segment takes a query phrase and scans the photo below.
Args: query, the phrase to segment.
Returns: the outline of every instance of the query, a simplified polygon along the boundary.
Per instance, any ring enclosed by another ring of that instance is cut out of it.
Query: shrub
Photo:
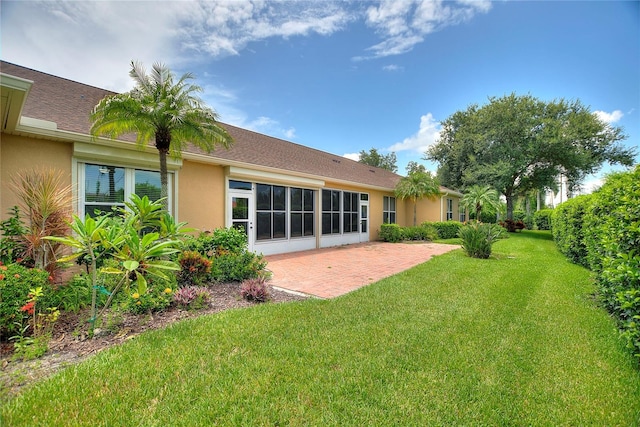
[[[402,241],[403,237],[402,230],[398,224],[393,223],[391,224],[382,224],[379,234],[379,237],[382,241],[394,243]]]
[[[51,306],[55,306],[64,311],[77,312],[91,304],[91,278],[85,274],[75,274],[68,282],[61,284],[56,284],[52,285],[53,289],[51,301]]]
[[[266,283],[266,279],[263,277],[258,277],[250,279],[243,281],[241,288],[241,296],[245,299],[249,301],[258,302],[265,302],[269,300],[270,296],[269,289]]]
[[[480,217],[480,221],[484,223],[498,223],[497,214],[495,211],[483,210],[481,213]]]
[[[122,305],[123,309],[135,314],[141,314],[161,311],[169,307],[173,299],[174,290],[170,287],[152,286],[143,294],[136,292],[131,293]]]
[[[588,267],[587,256],[587,250],[584,241],[583,231],[584,219],[592,199],[592,195],[584,195],[568,200],[561,204],[554,210],[546,210],[553,213],[551,216],[551,227],[553,238],[559,251],[565,255],[571,262]]]
[[[28,319],[28,315],[20,309],[28,302],[31,289],[42,288],[43,294],[40,298],[39,304],[42,311],[46,310],[51,307],[50,303],[52,291],[48,278],[48,273],[39,269],[30,269],[17,264],[0,265],[0,338],[7,338],[21,331]]]
[[[448,221],[444,222],[426,222],[422,224],[428,224],[434,227],[437,233],[439,239],[452,239],[458,237],[458,233],[462,225],[460,222],[454,221]]]
[[[528,216],[527,216],[522,220],[525,229],[533,230],[534,228],[534,221],[532,216],[530,215]]]
[[[468,256],[476,258],[485,259],[490,257],[492,250],[492,244],[496,241],[506,237],[504,228],[495,224],[491,224],[474,222],[461,227],[459,232],[459,236],[462,240],[462,247]]]
[[[552,224],[552,215],[554,211],[553,209],[542,209],[534,213],[533,217],[533,221],[535,226],[538,230],[551,230]]]
[[[221,253],[214,258],[211,268],[211,279],[216,282],[235,282],[242,281],[246,279],[258,277],[264,270],[267,263],[263,260],[263,256],[246,251],[238,253],[231,252]]]
[[[436,230],[432,225],[426,223],[419,226],[405,227],[401,229],[401,233],[404,240],[432,241],[438,239],[438,234]]]
[[[208,279],[211,268],[212,262],[197,251],[183,251],[178,260],[181,268],[177,275],[177,281],[179,286],[196,285],[200,285]]]
[[[210,294],[206,287],[194,286],[187,286],[180,288],[173,293],[173,301],[182,308],[186,308],[196,310],[202,308],[210,300]]]
[[[587,252],[587,260],[590,267],[596,274],[596,280],[604,303],[617,319],[630,347],[636,356],[640,358],[640,344],[637,339],[640,334],[640,304],[636,299],[640,290],[640,228],[637,221],[640,216],[640,164],[634,171],[609,175],[601,189],[592,194],[593,199],[587,210],[583,223],[584,242]]]
[[[7,220],[0,222],[0,230],[1,234],[0,241],[0,262],[7,264],[16,262],[20,259],[25,257],[26,248],[24,244],[21,240],[21,236],[25,234],[26,230],[20,218],[20,211],[18,206],[14,206],[9,212],[10,216]]]
[[[220,228],[216,229],[212,232],[206,232],[202,233],[196,238],[189,239],[185,244],[187,250],[196,251],[205,256],[211,258],[220,253],[229,252],[239,253],[247,250],[248,246],[247,237],[244,231],[233,227],[229,228]]]

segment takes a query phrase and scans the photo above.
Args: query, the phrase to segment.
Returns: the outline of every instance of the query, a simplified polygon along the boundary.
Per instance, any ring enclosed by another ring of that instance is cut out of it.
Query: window
[[[229,180],[229,189],[244,190],[252,191],[252,183],[250,182],[231,180]]]
[[[453,219],[453,199],[449,199],[448,197],[447,201],[447,205],[446,220],[449,221]]]
[[[358,202],[359,194],[345,191],[343,194],[343,233],[347,233],[358,232]]]
[[[322,190],[322,235],[331,234],[340,234],[340,191],[334,190]]]
[[[459,221],[461,222],[465,222],[466,220],[466,211],[464,207],[460,207],[459,216]]]
[[[104,213],[111,212],[113,208],[124,208],[131,194],[134,193],[141,197],[146,196],[153,201],[160,199],[161,191],[160,173],[156,171],[141,170],[110,165],[86,164],[80,164],[80,169],[84,176],[84,185],[79,196],[83,202],[80,208],[82,216],[87,213],[93,216],[100,212]]]
[[[257,225],[256,234],[256,240],[265,240],[286,238],[286,187],[263,184],[256,184],[256,221]]]
[[[388,224],[392,223],[396,223],[396,201],[395,197],[383,196],[383,223]]]
[[[314,235],[314,194],[313,190],[298,188],[290,188],[290,199],[291,203],[290,210],[290,237],[295,238],[295,237],[312,236]]]

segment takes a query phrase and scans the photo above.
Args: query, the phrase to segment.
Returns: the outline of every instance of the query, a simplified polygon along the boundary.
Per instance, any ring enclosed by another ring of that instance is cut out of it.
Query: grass
[[[0,407],[3,425],[142,425],[146,426],[241,425],[573,425],[640,425],[640,370],[618,336],[614,323],[592,298],[593,289],[586,269],[568,263],[556,250],[547,233],[524,232],[495,244],[491,260],[470,259],[458,250],[334,300],[316,300],[280,305],[264,305],[182,322],[163,330],[146,333],[131,342],[103,353],[34,386]]]

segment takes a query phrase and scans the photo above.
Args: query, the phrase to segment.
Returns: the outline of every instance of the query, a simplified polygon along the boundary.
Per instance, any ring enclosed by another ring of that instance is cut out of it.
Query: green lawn
[[[182,322],[164,330],[147,333],[118,348],[114,348],[34,386],[1,407],[2,425],[83,425],[92,426],[137,425],[146,426],[255,425],[430,425],[625,426],[640,425],[640,370],[619,339],[613,321],[594,302],[588,271],[567,262],[556,250],[547,232],[525,232],[494,244],[494,256],[488,260],[469,259],[459,250],[437,257],[427,263],[337,299],[260,306]]]

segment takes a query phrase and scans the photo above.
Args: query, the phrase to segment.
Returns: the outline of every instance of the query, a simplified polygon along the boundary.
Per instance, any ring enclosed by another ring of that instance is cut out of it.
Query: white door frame
[[[360,242],[368,242],[370,233],[370,219],[369,200],[359,200],[359,220],[360,218],[359,225]],[[362,214],[366,214],[366,217]]]
[[[246,230],[248,239],[248,250],[252,252],[254,251],[255,237],[255,229],[254,225],[255,209],[254,207],[255,199],[253,191],[229,189],[227,195],[227,201],[226,205],[227,209],[226,216],[227,227],[231,227],[235,224],[243,224],[243,228]],[[247,199],[247,213],[246,218],[233,218],[234,199]]]

